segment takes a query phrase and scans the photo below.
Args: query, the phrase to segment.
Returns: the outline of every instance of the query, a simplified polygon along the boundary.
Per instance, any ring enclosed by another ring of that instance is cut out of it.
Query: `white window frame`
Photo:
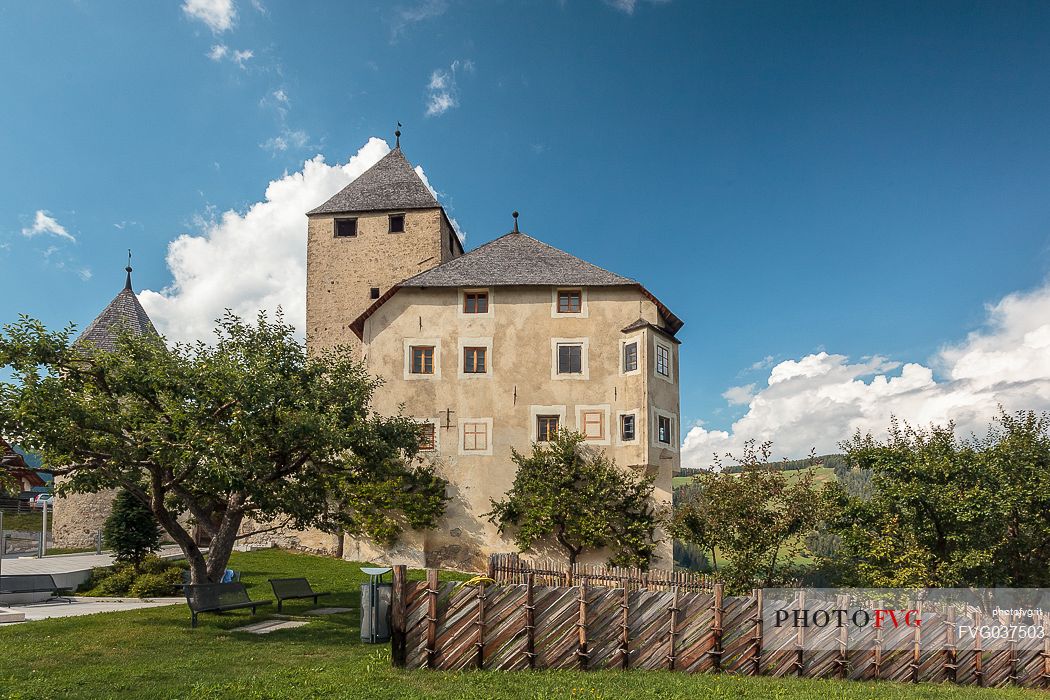
[[[639,333],[627,337],[620,340],[619,349],[619,356],[618,360],[620,376],[632,376],[640,374],[645,361],[643,349],[645,346],[643,334]],[[632,343],[637,344],[637,360],[636,369],[629,371],[625,371],[625,348]]]
[[[491,337],[481,337],[479,338],[459,338],[458,343],[457,371],[459,379],[490,379],[493,375],[493,342]],[[464,371],[464,352],[466,347],[484,347],[486,351],[485,373],[468,373]]]
[[[651,415],[650,431],[650,443],[652,446],[664,449],[670,449],[677,452],[679,448],[678,430],[679,428],[676,414],[653,407]],[[662,417],[670,419],[670,443],[664,443],[659,441],[659,418]]]
[[[458,430],[458,452],[460,456],[491,456],[493,453],[493,420],[490,416],[486,418],[466,418],[460,422]],[[466,426],[469,424],[482,424],[486,426],[487,450],[466,450],[465,443]]]
[[[582,338],[551,338],[551,376],[552,380],[589,380],[589,338],[584,337]],[[562,374],[558,372],[558,349],[559,345],[581,345],[581,373],[577,374]]]
[[[616,415],[616,445],[624,446],[629,445],[637,445],[641,444],[641,427],[639,419],[641,411],[637,408],[632,410],[618,411]],[[628,415],[633,416],[635,425],[634,438],[631,440],[623,440],[621,427],[622,417]]]
[[[589,314],[588,303],[588,292],[586,287],[565,286],[552,288],[551,318],[588,318]],[[579,291],[581,296],[581,310],[576,313],[571,312],[561,313],[558,309],[558,295],[560,291]]]
[[[610,405],[606,404],[601,404],[597,405],[579,405],[575,406],[575,414],[577,431],[584,435],[584,429],[583,414],[586,412],[598,412],[602,414],[603,430],[604,434],[604,438],[588,438],[585,434],[584,437],[587,443],[598,445],[611,445],[610,415],[611,411]]]
[[[493,290],[490,288],[460,288],[458,292],[458,315],[465,319],[477,319],[492,318],[493,314]],[[481,293],[482,291],[488,295],[488,304],[486,313],[469,313],[465,312],[465,297],[467,293]]]
[[[414,381],[421,380],[425,381],[441,379],[441,348],[440,339],[436,338],[406,338],[403,340],[404,354],[404,369],[403,378],[408,381]],[[434,346],[434,372],[431,374],[416,374],[411,372],[412,366],[412,358],[411,348],[414,346]]]
[[[566,405],[529,405],[530,433],[530,443],[537,443],[538,439],[538,420],[539,416],[556,415],[559,417],[559,428],[563,430],[566,426]]]
[[[674,349],[673,344],[663,342],[654,336],[653,363],[653,374],[654,376],[671,384],[675,384],[675,364]],[[660,373],[657,369],[658,365],[659,351],[660,348],[666,349],[668,358],[667,365],[668,374],[666,376]]]

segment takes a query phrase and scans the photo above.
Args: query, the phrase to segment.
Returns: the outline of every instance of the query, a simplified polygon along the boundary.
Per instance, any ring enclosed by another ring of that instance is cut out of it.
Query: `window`
[[[557,309],[559,313],[581,313],[582,309],[582,294],[581,290],[558,290]]]
[[[389,233],[401,233],[405,231],[405,214],[393,214],[389,216]]]
[[[638,366],[638,342],[632,342],[624,345],[623,348],[623,372],[631,372],[637,370]]]
[[[434,346],[411,346],[411,374],[434,374]]]
[[[464,373],[486,373],[486,347],[464,347]]]
[[[558,374],[582,374],[582,351],[583,349],[581,344],[559,344],[557,348],[558,360]]]
[[[672,422],[670,417],[662,416],[658,416],[658,442],[670,445],[672,440],[671,434],[672,428]]]
[[[469,314],[486,314],[488,311],[488,292],[466,292],[464,295],[464,303],[463,312]]]
[[[357,219],[335,219],[335,237],[357,237]]]
[[[379,299],[380,295],[380,289],[373,286],[370,290],[370,297],[373,301]]]
[[[463,441],[463,447],[464,451],[488,451],[488,435],[487,424],[483,422],[468,422],[464,424]]]
[[[588,410],[581,413],[581,426],[583,435],[586,439],[597,440],[603,440],[605,437],[605,412],[596,410]]]
[[[634,441],[636,436],[636,432],[635,415],[631,414],[625,414],[620,416],[620,423],[621,441],[626,442]]]
[[[419,449],[422,451],[432,451],[436,449],[436,440],[435,425],[429,422],[419,423]]]
[[[559,416],[555,415],[541,415],[537,417],[537,442],[548,442],[553,440],[559,428]]]
[[[669,357],[670,353],[669,349],[665,346],[658,344],[656,346],[656,371],[660,376],[669,377]]]

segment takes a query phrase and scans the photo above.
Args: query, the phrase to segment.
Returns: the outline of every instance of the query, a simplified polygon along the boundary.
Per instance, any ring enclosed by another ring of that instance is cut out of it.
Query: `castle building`
[[[66,548],[95,547],[97,534],[102,528],[112,509],[112,504],[117,492],[115,489],[105,489],[94,493],[82,493],[59,495],[55,496],[52,532],[54,546]],[[88,352],[97,349],[111,352],[116,349],[119,333],[123,331],[140,335],[146,334],[157,335],[157,331],[133,291],[130,259],[124,287],[82,333],[75,341],[75,345]],[[61,483],[63,477],[58,477],[55,483]]]
[[[447,512],[432,531],[407,533],[394,551],[380,551],[364,540],[347,541],[343,555],[352,559],[379,559],[431,566],[483,567],[488,554],[516,549],[483,515],[511,488],[516,472],[510,449],[526,452],[560,428],[575,430],[625,468],[655,476],[657,501],[670,507],[673,475],[680,467],[679,342],[675,336],[683,322],[637,281],[597,267],[519,231],[516,212],[512,231],[466,254],[444,210],[418,176],[398,146],[356,180],[308,215],[307,345],[311,352],[345,342],[357,345],[369,372],[382,380],[373,408],[386,415],[402,410],[421,424],[424,453],[451,484]],[[671,567],[671,545],[662,543],[658,565]],[[556,548],[538,554],[562,557]]]

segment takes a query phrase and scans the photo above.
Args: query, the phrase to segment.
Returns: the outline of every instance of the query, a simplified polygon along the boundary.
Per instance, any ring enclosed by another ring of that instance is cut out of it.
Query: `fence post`
[[[587,669],[587,618],[586,595],[586,579],[582,579],[578,585],[579,595],[578,601],[579,605],[579,613],[577,625],[578,629],[578,645],[577,654],[580,668],[584,670]]]
[[[526,639],[526,648],[525,653],[527,657],[528,666],[531,670],[536,668],[535,660],[536,656],[535,651],[535,621],[534,612],[535,608],[534,599],[534,573],[528,572],[526,580],[526,600],[524,608]]]
[[[955,608],[954,604],[948,604],[945,613],[945,623],[946,641],[945,660],[944,667],[947,671],[948,680],[953,683],[957,682],[957,646],[956,635]]]
[[[720,671],[722,663],[723,604],[723,595],[724,587],[722,583],[716,583],[714,587],[712,606],[713,613],[712,644],[713,665],[716,672]]]
[[[391,638],[391,652],[392,662],[395,667],[403,668],[406,664],[407,651],[406,626],[406,565],[394,565],[392,579]]]
[[[484,635],[484,617],[485,587],[483,583],[478,583],[476,596],[477,604],[477,638],[476,647],[477,651],[476,658],[476,667],[480,670],[484,669],[484,644],[485,640]]]
[[[974,635],[974,675],[977,681],[977,686],[984,686],[984,680],[982,651],[981,634]],[[981,610],[977,609],[975,612],[975,628],[980,629],[983,623]]]
[[[796,647],[796,658],[794,664],[796,668],[796,673],[799,677],[803,677],[804,661],[805,627],[801,625],[797,627],[795,643]],[[805,591],[798,593],[798,609],[805,610]]]
[[[753,656],[752,660],[753,668],[753,675],[757,676],[761,675],[761,658],[763,638],[763,621],[762,617],[763,595],[763,589],[753,589],[753,595],[756,605],[756,609],[755,616],[753,620],[754,625],[753,632]]]
[[[428,599],[426,645],[427,668],[433,670],[436,666],[437,651],[436,647],[437,625],[437,600],[439,589],[439,571],[435,569],[427,569],[427,593]]]
[[[1042,654],[1043,667],[1042,674],[1043,688],[1050,687],[1050,636],[1045,636],[1044,639]],[[1050,622],[1050,616],[1044,613],[1042,619],[1042,624],[1045,629]]]
[[[921,625],[915,625],[913,633],[912,656],[912,660],[910,665],[911,669],[912,683],[919,683],[921,652]],[[917,608],[921,620],[923,602],[920,600],[917,604]]]
[[[629,590],[625,584],[622,590],[621,617],[622,634],[620,643],[621,665],[624,670],[629,669]]]
[[[487,574],[490,579],[496,580],[496,562],[495,560],[496,554],[491,554],[488,561]]]
[[[842,625],[839,631],[839,655],[837,660],[837,664],[839,668],[839,675],[841,679],[846,679],[848,675],[848,633],[849,629],[846,625]],[[848,597],[843,595],[836,596],[837,606],[840,609],[845,609],[848,604]]]
[[[669,650],[667,658],[668,664],[668,670],[675,670],[675,641],[678,612],[678,587],[674,586],[672,592],[672,600],[669,609],[670,614],[669,629]]]

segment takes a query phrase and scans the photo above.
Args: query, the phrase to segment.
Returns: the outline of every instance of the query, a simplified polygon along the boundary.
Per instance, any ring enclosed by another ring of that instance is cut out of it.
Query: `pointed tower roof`
[[[440,208],[440,204],[415,171],[398,146],[322,205],[308,212],[308,215],[319,214],[336,214],[387,210]]]
[[[131,278],[132,269],[129,262],[125,286],[99,315],[87,327],[74,343],[79,346],[88,346],[107,351],[115,351],[118,334],[123,328],[137,335],[158,334],[150,319],[138,300],[133,290]]]

